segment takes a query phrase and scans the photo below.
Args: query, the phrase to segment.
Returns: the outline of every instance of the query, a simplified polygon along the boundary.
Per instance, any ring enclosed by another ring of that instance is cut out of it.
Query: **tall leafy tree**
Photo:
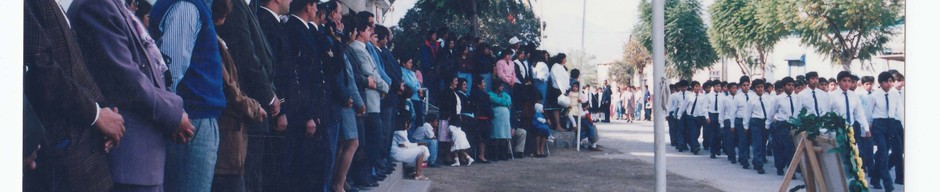
[[[612,68],[619,67],[626,67],[631,68],[635,71],[639,78],[637,83],[643,83],[645,80],[645,75],[644,71],[646,66],[652,62],[652,58],[649,52],[637,41],[632,37],[628,41],[624,46],[623,61],[622,63],[616,63],[624,66],[612,66]]]
[[[615,82],[620,85],[633,85],[630,81],[635,73],[634,68],[629,66],[628,64],[622,61],[618,61],[613,63],[610,63],[610,67],[608,72],[611,82]]]
[[[395,37],[394,41],[395,47],[393,51],[396,55],[414,57],[423,42],[425,33],[429,30],[436,30],[440,27],[447,27],[458,36],[467,35],[473,35],[482,39],[484,43],[494,47],[494,52],[508,45],[508,40],[514,36],[527,43],[538,46],[540,42],[542,22],[540,18],[536,17],[529,2],[494,0],[419,0],[415,4],[398,23],[394,33]]]
[[[840,64],[845,70],[849,70],[852,62],[857,59],[864,60],[870,60],[872,56],[883,50],[883,45],[889,41],[889,37],[894,34],[893,27],[903,22],[904,18],[902,12],[904,1],[866,0],[787,0],[781,1],[777,9],[777,18],[789,29],[799,35],[802,43],[815,48],[817,52],[828,55],[835,64]]]
[[[668,77],[677,77],[683,79],[690,79],[696,70],[704,69],[713,65],[718,58],[717,54],[709,42],[704,23],[701,17],[702,8],[700,3],[696,0],[665,0],[665,42],[666,64],[667,68],[666,72]],[[639,42],[650,52],[652,52],[652,11],[650,2],[646,0],[640,1],[640,21],[634,29],[633,33]]]
[[[773,0],[718,0],[709,8],[710,18],[710,26],[708,33],[711,43],[719,54],[723,56],[733,58],[741,69],[743,74],[750,75],[752,68],[757,68],[762,75],[766,73],[766,66],[769,54],[773,49],[777,42],[788,34],[784,26],[777,18],[778,4]]]

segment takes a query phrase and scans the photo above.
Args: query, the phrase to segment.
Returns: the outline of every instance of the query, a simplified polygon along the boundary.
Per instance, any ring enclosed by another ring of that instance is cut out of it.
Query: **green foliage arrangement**
[[[837,145],[832,149],[827,152],[832,153],[838,153],[843,161],[845,171],[850,174],[849,191],[856,192],[868,192],[868,186],[864,171],[862,168],[862,162],[855,144],[854,131],[852,127],[846,123],[843,117],[833,112],[827,113],[820,117],[814,114],[809,114],[805,108],[800,111],[798,116],[787,121],[794,126],[790,127],[795,131],[795,135],[803,132],[807,132],[807,139],[813,139],[820,135],[825,128],[825,134],[833,134]],[[793,189],[800,188],[798,186]]]

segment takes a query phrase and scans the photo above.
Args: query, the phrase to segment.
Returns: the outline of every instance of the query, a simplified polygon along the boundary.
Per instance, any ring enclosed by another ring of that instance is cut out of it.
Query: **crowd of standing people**
[[[428,30],[420,50],[401,55],[392,55],[393,33],[388,27],[375,24],[375,15],[366,11],[350,12],[339,1],[297,0],[63,0],[25,1],[24,124],[24,191],[354,191],[373,188],[396,169],[395,162],[403,162],[411,179],[427,180],[420,170],[441,165],[459,166],[529,157],[546,157],[545,144],[553,141],[553,131],[583,130],[585,147],[596,151],[598,138],[592,115],[611,108],[611,89],[606,85],[601,94],[581,94],[578,70],[568,70],[565,53],[552,54],[509,36],[507,47],[490,46],[472,34],[458,36],[444,27]]]
[[[740,163],[743,169],[753,168],[759,174],[765,174],[766,156],[772,156],[777,175],[783,175],[794,157],[793,126],[790,120],[798,117],[803,110],[807,115],[821,116],[830,113],[843,117],[846,125],[851,125],[863,168],[873,188],[894,191],[894,184],[904,184],[904,128],[904,75],[896,70],[888,70],[873,76],[857,76],[848,71],[840,71],[835,78],[825,79],[815,71],[794,77],[786,77],[774,82],[742,76],[738,82],[711,80],[703,82],[682,80],[670,86],[671,93],[667,102],[667,117],[671,145],[680,152],[688,151],[697,155],[704,149],[713,159],[724,154],[731,164]],[[895,173],[893,178],[889,171],[893,168]]]

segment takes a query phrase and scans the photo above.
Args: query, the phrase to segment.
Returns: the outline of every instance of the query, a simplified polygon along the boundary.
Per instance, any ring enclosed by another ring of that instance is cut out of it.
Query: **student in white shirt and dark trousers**
[[[701,133],[702,125],[708,124],[710,122],[705,111],[711,106],[710,101],[703,92],[701,84],[696,81],[692,81],[691,86],[694,90],[691,92],[687,92],[687,98],[684,104],[680,104],[680,111],[685,112],[682,118],[685,126],[681,129],[685,136],[680,143],[680,150],[681,152],[687,145],[693,154],[697,155],[701,151],[698,139]]]
[[[667,118],[669,125],[670,142],[672,146],[676,147],[676,150],[681,150],[680,145],[681,141],[680,136],[683,134],[680,134],[681,127],[683,127],[682,123],[679,119],[681,114],[678,109],[679,107],[679,103],[683,103],[685,96],[685,91],[687,87],[687,81],[681,80],[671,87],[670,90],[676,90],[669,96],[667,109],[669,113],[668,114]]]
[[[754,155],[751,162],[759,174],[764,174],[763,163],[765,146],[764,145],[765,141],[763,134],[768,127],[769,121],[769,109],[771,101],[774,97],[768,94],[765,94],[764,83],[765,83],[763,79],[755,79],[752,83],[754,86],[755,98],[750,99],[748,106],[749,110],[748,115],[751,117],[748,119],[744,119],[744,124],[748,124],[748,131],[751,136],[751,147]],[[748,166],[745,163],[744,167]]]
[[[798,109],[801,109],[801,101],[794,92],[794,79],[790,77],[785,77],[780,82],[783,87],[784,93],[776,97],[776,100],[769,111],[774,121],[771,128],[773,146],[775,166],[777,169],[777,175],[783,175],[785,169],[789,164],[792,159],[795,148],[792,138],[791,131],[792,124],[788,122],[791,118],[794,118],[799,115]]]
[[[750,164],[747,160],[750,159],[750,136],[747,130],[747,123],[751,116],[750,104],[751,98],[755,98],[758,96],[754,92],[750,91],[751,84],[749,76],[742,76],[739,80],[740,90],[734,101],[735,105],[737,109],[733,125],[738,139],[737,145],[738,161],[744,169],[748,169]]]
[[[707,110],[708,119],[712,120],[705,126],[703,133],[704,141],[703,146],[711,152],[710,158],[715,158],[720,155],[722,143],[721,126],[721,120],[719,117],[720,107],[721,101],[723,96],[721,82],[717,80],[706,82],[714,90],[706,94],[706,96],[709,100],[709,106]],[[705,88],[707,92],[709,88]]]
[[[869,126],[864,109],[857,94],[848,89],[852,83],[852,74],[846,70],[838,73],[837,78],[839,89],[832,91],[830,96],[831,100],[830,111],[845,118],[847,125],[852,125],[854,131],[854,135],[858,148],[858,150],[863,162],[863,168],[866,173],[871,173],[871,168],[874,163],[872,157],[873,153],[872,148],[871,134],[869,130]]]
[[[883,72],[878,75],[878,82],[881,87],[875,90],[870,94],[867,95],[870,102],[870,112],[872,121],[870,133],[874,145],[879,149],[874,155],[874,166],[871,173],[871,183],[873,188],[878,189],[882,189],[882,184],[886,191],[891,191],[894,189],[893,184],[893,180],[889,172],[890,168],[888,164],[888,149],[894,149],[891,142],[892,136],[890,131],[896,119],[897,110],[900,105],[899,94],[892,91],[892,87],[893,75],[887,72]]]
[[[736,83],[731,82],[724,85],[724,95],[719,103],[721,112],[719,114],[720,123],[722,128],[722,147],[730,162],[733,164],[737,163],[737,144],[739,139],[734,129],[733,125],[737,112],[737,106],[734,101],[735,101],[736,97],[742,97],[744,96],[739,96],[737,91],[738,87]]]
[[[904,75],[896,70],[889,70],[889,73],[892,73],[894,77],[894,81],[893,85],[895,89],[891,90],[898,95],[897,104],[897,111],[895,114],[895,121],[890,132],[892,136],[889,142],[892,143],[891,153],[889,155],[889,165],[894,166],[895,168],[895,183],[904,185],[904,156],[903,158],[904,150],[904,127],[903,129],[905,103],[904,90],[905,80]]]
[[[814,114],[820,116],[825,114],[830,111],[830,107],[825,107],[830,105],[830,100],[828,92],[820,88],[827,85],[820,85],[820,79],[817,72],[813,71],[805,74],[807,81],[808,85],[808,89],[801,92],[799,95],[804,102],[802,108],[807,109],[807,114]]]

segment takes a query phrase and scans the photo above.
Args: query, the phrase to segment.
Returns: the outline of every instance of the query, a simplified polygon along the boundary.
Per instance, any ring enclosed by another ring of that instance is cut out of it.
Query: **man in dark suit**
[[[43,191],[108,191],[113,185],[105,153],[120,142],[125,131],[123,118],[115,108],[100,107],[105,103],[100,91],[86,68],[79,45],[73,34],[64,12],[54,0],[25,1],[24,18],[24,66],[26,70],[24,74],[24,101],[34,101],[25,109],[30,109],[30,114],[24,114],[24,122],[28,124],[25,118],[31,114],[38,126],[46,125],[33,137],[24,137],[24,141],[36,141],[32,144],[24,145],[24,149],[28,148],[31,156],[35,159],[37,155],[44,163],[37,172],[39,176],[23,178],[31,182],[23,189]],[[38,154],[32,154],[38,147],[42,146]],[[71,148],[92,150],[67,150]],[[79,176],[74,181],[70,176]],[[72,172],[65,170],[82,170]],[[71,157],[67,162],[65,157]]]
[[[285,31],[290,42],[286,51],[290,56],[284,64],[288,65],[293,68],[294,75],[289,78],[295,79],[291,93],[286,98],[291,104],[287,109],[288,115],[288,128],[287,132],[288,148],[290,155],[289,163],[290,169],[287,173],[290,180],[290,187],[297,191],[324,188],[323,181],[316,179],[327,173],[319,169],[323,167],[316,164],[324,157],[316,155],[324,134],[321,129],[328,129],[321,117],[327,114],[333,114],[333,112],[321,107],[321,102],[326,96],[322,94],[325,89],[326,79],[322,64],[318,55],[318,48],[312,32],[315,27],[308,23],[316,18],[316,0],[295,0],[290,3],[290,15],[285,26]]]
[[[610,122],[611,104],[611,99],[612,91],[609,84],[608,83],[605,79],[604,84],[604,90],[601,96],[601,110],[604,114],[604,118],[605,117],[603,122],[608,123]]]
[[[392,41],[391,29],[381,25],[376,25],[374,30],[378,40],[373,43],[377,46],[381,61],[384,66],[385,72],[390,79],[389,85],[390,85],[388,93],[382,101],[382,113],[383,123],[385,129],[383,137],[383,147],[382,152],[383,162],[379,165],[383,172],[389,174],[394,170],[394,166],[390,166],[392,162],[390,155],[392,140],[392,136],[396,126],[394,122],[395,118],[396,110],[395,106],[399,106],[400,97],[398,93],[402,83],[402,72],[399,64],[388,48]],[[383,173],[380,177],[385,177]]]
[[[283,102],[293,102],[286,99],[291,91],[289,86],[294,80],[289,78],[293,72],[286,62],[289,56],[286,51],[288,42],[281,17],[288,13],[290,0],[254,0],[253,4],[260,5],[256,11],[258,23],[267,41],[266,45],[271,53],[272,69],[276,75],[270,77],[276,93]],[[265,145],[262,154],[256,155],[258,159],[252,159],[252,155],[249,155],[248,169],[254,174],[258,174],[262,176],[254,176],[248,179],[249,189],[254,191],[265,189],[276,191],[286,191],[286,179],[282,173],[286,170],[285,162],[286,150],[286,140],[282,132],[287,128],[287,105],[281,109],[277,115],[271,115],[272,119],[276,122],[273,126],[276,133],[258,137],[267,140],[258,144]]]
[[[238,71],[237,81],[243,93],[263,106],[272,117],[276,117],[280,111],[280,101],[275,94],[272,80],[275,76],[273,67],[274,53],[268,46],[268,42],[262,31],[255,14],[258,8],[249,6],[243,1],[234,0],[232,4],[232,9],[223,25],[217,25],[216,30],[219,37],[225,39],[228,49]],[[222,180],[223,185],[228,185],[227,181],[246,184],[253,191],[261,191],[260,185],[256,180],[247,178],[259,178],[262,172],[261,161],[264,147],[251,147],[240,162],[244,162],[243,172],[236,174],[220,174],[217,169],[214,180]],[[252,146],[259,146],[264,145],[264,141],[270,139],[264,135],[270,135],[268,128],[273,126],[267,126],[269,122],[266,118],[261,124],[250,121],[245,121],[249,136],[256,136],[246,141]],[[220,151],[224,150],[220,142]],[[220,164],[223,159],[219,159]]]
[[[87,67],[99,86],[108,106],[123,109],[126,131],[121,147],[111,150],[109,154],[110,169],[115,184],[114,191],[158,191],[162,189],[166,149],[166,136],[170,136],[176,141],[185,143],[194,135],[194,128],[183,109],[182,99],[168,90],[163,76],[166,66],[155,43],[135,16],[126,9],[123,0],[77,0],[72,2],[68,13],[69,18],[83,49],[92,50],[84,52]]]

